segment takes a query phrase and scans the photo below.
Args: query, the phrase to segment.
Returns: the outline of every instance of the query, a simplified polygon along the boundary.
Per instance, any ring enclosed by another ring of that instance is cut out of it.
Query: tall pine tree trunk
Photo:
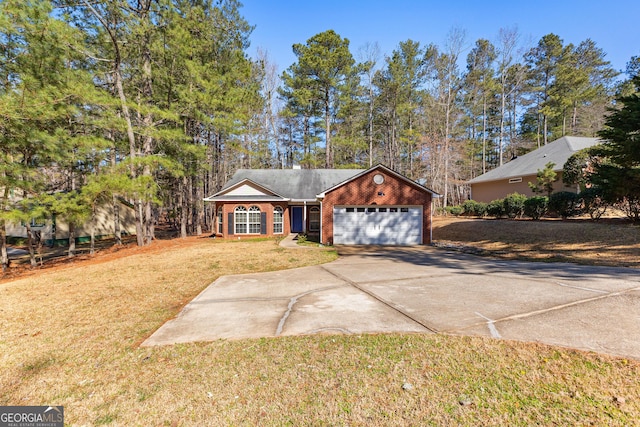
[[[506,93],[505,86],[506,82],[503,81],[502,85],[501,98],[501,105],[500,124],[499,147],[499,166],[502,166],[504,161],[504,127],[506,112]],[[505,75],[502,79],[506,79]]]
[[[3,274],[8,269],[9,265],[9,260],[7,247],[6,230],[6,223],[4,219],[0,219],[0,254]]]
[[[30,265],[33,267],[37,265],[36,259],[35,256],[35,248],[32,230],[31,225],[28,221],[26,224],[26,229],[28,240],[28,244],[30,259]]]
[[[96,219],[96,209],[95,204],[92,209],[91,219],[90,232],[90,255],[94,255],[95,253],[95,241]]]
[[[145,103],[152,104],[153,102],[151,42],[151,24],[149,14],[151,4],[151,0],[146,0],[141,10],[141,18],[145,27],[141,48],[142,54],[142,96]],[[149,245],[154,237],[154,219],[152,202],[147,195],[144,202],[143,219],[144,245]],[[153,149],[154,141],[152,136],[146,135],[143,141],[143,156],[147,157],[153,154]],[[144,116],[143,123],[143,128],[148,129],[153,128],[153,116],[150,111]],[[144,164],[142,175],[150,182],[153,180],[151,168],[148,164]]]
[[[325,165],[328,170],[334,167],[333,153],[333,149],[331,141],[331,133],[330,124],[331,120],[330,113],[330,99],[328,91],[325,98],[325,127],[326,133],[325,137],[326,143],[326,160]]]
[[[486,173],[486,156],[487,140],[486,136],[487,128],[487,105],[486,94],[483,93],[483,121],[482,152],[482,174]]]
[[[137,156],[136,145],[136,140],[133,128],[131,116],[124,90],[123,80],[121,67],[122,59],[120,48],[120,42],[113,30],[117,25],[117,22],[111,23],[107,22],[101,14],[86,0],[82,1],[91,11],[96,17],[107,32],[111,41],[114,52],[113,68],[112,70],[115,82],[115,87],[120,103],[120,107],[126,126],[126,132],[129,144],[130,177],[133,181],[137,176],[135,161]],[[144,244],[143,235],[143,225],[139,199],[134,199],[134,207],[136,223],[136,231],[137,243],[140,247]]]
[[[193,203],[195,210],[194,216],[195,224],[195,235],[203,235],[203,227],[205,218],[204,205],[204,191],[202,183],[198,177],[193,177],[194,184],[193,185],[195,191],[194,196],[194,203]]]
[[[114,244],[118,246],[122,245],[121,227],[120,210],[120,204],[117,196],[113,193],[112,197],[114,236]],[[115,142],[115,138],[111,132],[109,132],[108,139],[112,141],[113,143],[111,150],[111,159],[110,157],[111,166],[114,170],[117,165],[117,151]]]
[[[118,198],[114,195],[112,198],[113,207],[114,221],[114,235],[115,245],[120,246],[122,245],[121,225],[120,214],[120,204]]]
[[[75,229],[75,225],[73,221],[69,221],[69,241],[68,254],[68,258],[73,258],[75,255],[76,246],[75,237],[76,230]]]
[[[179,195],[180,217],[180,232],[181,238],[186,238],[188,235],[188,209],[186,201],[187,181],[188,178],[185,176],[179,186]]]

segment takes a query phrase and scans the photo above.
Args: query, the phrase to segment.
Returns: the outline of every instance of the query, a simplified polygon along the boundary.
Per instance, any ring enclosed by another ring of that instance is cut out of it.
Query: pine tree
[[[349,40],[341,38],[334,30],[328,30],[312,37],[304,44],[293,44],[293,51],[297,58],[297,63],[293,64],[283,74],[284,94],[295,107],[296,113],[305,112],[310,119],[320,113],[324,122],[325,146],[325,168],[334,168],[334,158],[332,142],[332,124],[337,116],[341,107],[340,98],[342,93],[349,87],[348,82],[354,71],[353,67],[355,62],[349,49]]]
[[[556,163],[550,162],[545,165],[544,169],[538,170],[536,176],[536,182],[534,183],[529,182],[528,185],[531,190],[535,193],[540,194],[546,193],[549,198],[553,190],[553,183],[557,181],[557,174],[554,170],[555,164]]]
[[[603,144],[594,148],[591,153],[596,156],[593,171],[589,176],[589,180],[593,185],[602,190],[605,197],[610,203],[619,202],[629,217],[636,221],[640,221],[640,74],[631,78],[636,93],[620,96],[616,100],[620,108],[610,110],[611,114],[606,118],[606,127],[599,132],[599,136],[604,140]]]
[[[90,124],[96,95],[91,77],[82,66],[82,35],[60,19],[53,17],[51,3],[45,0],[28,2],[10,0],[0,3],[0,94],[0,113],[3,118],[0,128],[0,150],[2,158],[0,176],[0,235],[2,242],[2,267],[7,267],[5,220],[41,216],[36,196],[51,190],[64,190],[65,183],[74,186],[76,171],[85,165],[94,140],[83,133]],[[30,199],[28,203],[16,203],[20,200]]]
[[[488,40],[482,39],[478,39],[476,44],[467,57],[467,72],[464,79],[466,90],[466,95],[469,105],[469,110],[471,122],[471,138],[475,144],[479,136],[480,140],[481,163],[481,173],[487,172],[487,148],[489,137],[489,115],[491,105],[498,87],[494,74],[493,63],[497,57],[496,49]],[[480,118],[480,126],[477,125],[478,117]]]

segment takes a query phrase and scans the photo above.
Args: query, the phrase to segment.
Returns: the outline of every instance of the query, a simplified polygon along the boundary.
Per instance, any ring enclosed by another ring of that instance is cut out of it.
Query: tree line
[[[544,36],[533,48],[524,46],[516,29],[501,29],[494,43],[482,38],[470,46],[462,30],[452,30],[442,47],[406,39],[384,57],[375,43],[360,48],[354,57],[349,41],[330,29],[292,47],[297,59],[281,75],[265,53],[252,60],[248,54],[252,25],[241,16],[241,4],[235,0],[31,0],[3,0],[0,4],[0,233],[3,267],[7,267],[6,223],[55,216],[66,218],[71,225],[90,222],[98,204],[114,204],[116,242],[120,241],[117,206],[123,200],[135,210],[137,243],[144,246],[153,240],[157,222],[169,222],[185,236],[211,230],[215,214],[202,198],[217,191],[237,168],[288,168],[295,164],[308,168],[366,167],[380,162],[444,195],[442,204],[457,204],[466,197],[465,181],[506,162],[514,156],[566,134],[592,136],[604,125],[605,111],[624,88],[602,50],[591,40],[566,45],[555,33]]]

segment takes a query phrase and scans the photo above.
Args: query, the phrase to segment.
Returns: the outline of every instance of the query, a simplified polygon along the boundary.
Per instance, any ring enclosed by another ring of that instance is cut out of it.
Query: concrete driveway
[[[534,341],[640,359],[640,270],[585,266],[560,263],[535,263],[489,259],[428,247],[405,248],[342,248],[340,259],[328,264],[285,271],[221,277],[190,302],[175,319],[169,321],[144,342],[144,346],[163,345],[184,342],[324,333],[343,333],[347,334],[405,332],[477,335],[526,341]]]

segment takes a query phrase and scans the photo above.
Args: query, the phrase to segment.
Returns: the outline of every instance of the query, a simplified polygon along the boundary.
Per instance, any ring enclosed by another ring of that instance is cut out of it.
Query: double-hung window
[[[248,230],[247,223],[248,214],[246,206],[237,206],[234,211],[234,220],[235,234],[247,234]]]
[[[283,211],[282,207],[278,206],[277,205],[274,209],[273,216],[273,233],[276,234],[282,234],[283,232]]]
[[[320,208],[318,207],[311,207],[309,211],[309,231],[319,231],[320,229]]]
[[[261,213],[259,207],[255,206],[250,206],[248,213],[248,229],[249,234],[260,234],[261,228]]]
[[[218,234],[223,234],[223,209],[221,205],[217,210],[217,230]]]

